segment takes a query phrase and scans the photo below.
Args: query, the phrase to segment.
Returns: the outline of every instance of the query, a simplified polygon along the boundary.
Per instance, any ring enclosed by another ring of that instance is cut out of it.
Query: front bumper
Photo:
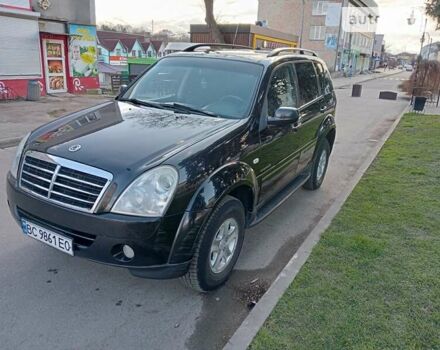
[[[7,195],[9,207],[14,217],[20,225],[20,218],[25,218],[48,229],[73,239],[75,256],[86,258],[98,262],[115,266],[128,268],[132,274],[140,277],[161,279],[174,278],[184,275],[188,271],[189,261],[172,264],[168,264],[172,245],[183,214],[159,218],[142,218],[110,213],[90,214],[72,210],[37,198],[19,189],[14,178],[8,173],[7,186]],[[124,244],[130,245],[136,254],[132,261],[122,257],[121,251]]]

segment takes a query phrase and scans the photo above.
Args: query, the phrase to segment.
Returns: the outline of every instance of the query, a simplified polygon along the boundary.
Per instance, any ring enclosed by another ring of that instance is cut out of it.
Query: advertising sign
[[[70,40],[69,41],[69,53],[70,75],[73,79],[74,92],[78,93],[83,92],[87,89],[99,88],[97,61],[97,35],[95,26],[86,25],[70,24],[69,29]]]
[[[97,68],[97,42],[96,27],[90,26],[72,24],[69,29],[70,39],[69,47],[70,63],[71,77],[95,77],[98,75]]]
[[[111,65],[126,65],[128,64],[128,60],[126,56],[110,56],[109,60]]]
[[[335,34],[326,34],[325,43],[326,48],[331,49],[336,49],[337,47],[337,35]]]

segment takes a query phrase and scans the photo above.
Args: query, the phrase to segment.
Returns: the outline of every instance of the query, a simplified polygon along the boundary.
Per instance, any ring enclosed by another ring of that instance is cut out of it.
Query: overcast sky
[[[176,32],[189,32],[189,23],[204,23],[204,9],[203,0],[109,0],[96,0],[97,22],[102,23],[107,22],[129,24],[136,26],[143,26],[151,31],[151,21],[154,20],[154,30],[169,29]],[[385,38],[388,50],[392,52],[405,51],[418,52],[420,48],[420,38],[423,31],[423,24],[424,20],[423,13],[424,0],[376,0],[381,9],[381,19],[379,23],[378,32],[385,34]],[[220,22],[229,23],[254,23],[257,18],[258,0],[215,0],[215,12]],[[435,32],[435,24],[430,20],[428,27],[428,31],[435,41],[440,40],[440,32]],[[413,11],[417,22],[412,26],[407,25],[407,19]]]

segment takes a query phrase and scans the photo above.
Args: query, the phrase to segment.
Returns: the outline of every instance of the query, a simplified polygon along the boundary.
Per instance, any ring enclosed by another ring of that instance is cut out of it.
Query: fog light
[[[133,259],[135,255],[134,250],[128,245],[124,245],[123,248],[123,252],[126,258],[131,259]]]

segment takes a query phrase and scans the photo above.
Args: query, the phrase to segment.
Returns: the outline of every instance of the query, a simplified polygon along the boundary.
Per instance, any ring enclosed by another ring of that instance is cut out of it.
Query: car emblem
[[[82,147],[81,145],[78,144],[70,146],[68,150],[71,152],[75,152],[79,151]]]

